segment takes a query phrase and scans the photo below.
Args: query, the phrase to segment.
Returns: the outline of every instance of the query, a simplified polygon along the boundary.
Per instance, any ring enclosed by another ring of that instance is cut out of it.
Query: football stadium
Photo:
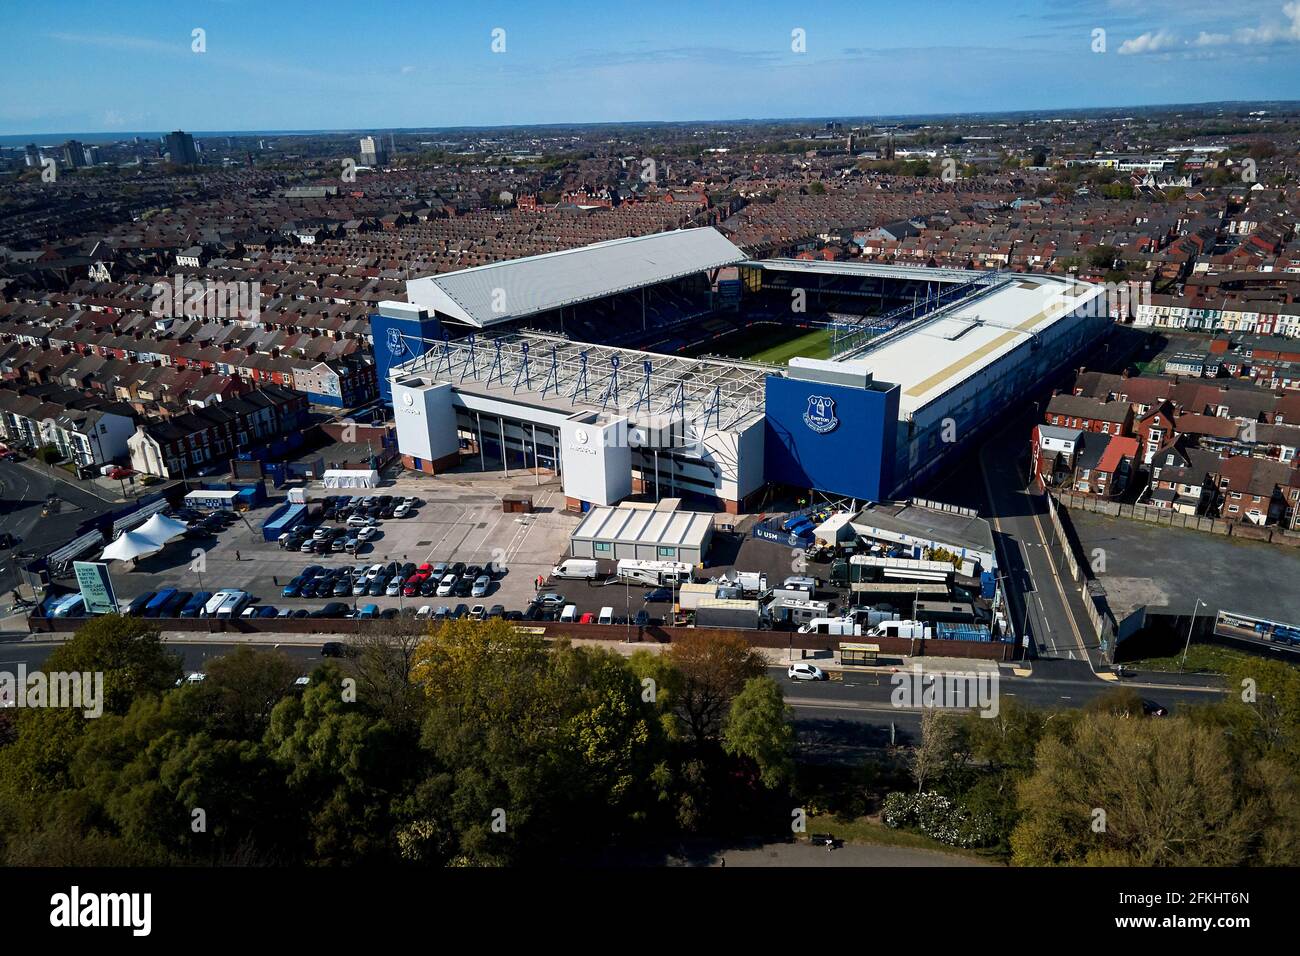
[[[756,509],[771,489],[783,488],[866,501],[891,500],[917,491],[1018,397],[1064,366],[1104,332],[1108,322],[1102,288],[1063,277],[789,259],[753,260],[714,228],[697,228],[619,240],[408,280],[406,302],[383,302],[370,322],[384,397],[392,402],[399,446],[406,468],[433,474],[475,457],[482,468],[541,469],[559,474],[571,509],[612,504],[630,496],[675,497],[736,513]]]

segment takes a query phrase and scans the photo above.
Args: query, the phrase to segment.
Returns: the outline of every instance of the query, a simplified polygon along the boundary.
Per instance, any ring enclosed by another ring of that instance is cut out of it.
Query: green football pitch
[[[726,335],[703,344],[691,351],[691,355],[712,354],[785,365],[791,357],[830,358],[831,334],[827,329],[806,330],[774,325],[760,325]]]

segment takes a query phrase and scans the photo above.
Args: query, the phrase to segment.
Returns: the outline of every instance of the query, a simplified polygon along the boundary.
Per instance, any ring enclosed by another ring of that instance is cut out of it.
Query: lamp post
[[[1198,610],[1202,606],[1208,606],[1198,597],[1194,606],[1193,612],[1189,626],[1185,647],[1180,663],[1180,670],[1185,667],[1186,658],[1189,650],[1191,638],[1195,623]]]

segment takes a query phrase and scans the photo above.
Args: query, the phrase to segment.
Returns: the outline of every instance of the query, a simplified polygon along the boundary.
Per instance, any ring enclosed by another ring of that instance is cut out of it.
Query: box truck
[[[862,626],[848,618],[837,618],[819,617],[808,622],[797,629],[799,634],[815,634],[839,636],[862,636]]]
[[[704,598],[697,603],[695,622],[697,627],[756,629],[761,626],[763,619],[760,603],[756,600],[732,600],[713,598]]]
[[[702,583],[686,583],[681,585],[677,592],[679,607],[685,610],[692,610],[696,608],[700,600],[717,598],[718,586],[712,582],[704,582]]]

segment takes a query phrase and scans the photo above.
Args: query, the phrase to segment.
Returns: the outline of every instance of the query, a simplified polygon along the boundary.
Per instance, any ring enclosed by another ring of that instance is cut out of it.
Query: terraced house
[[[301,430],[305,424],[308,401],[304,394],[276,385],[267,385],[259,389],[178,415],[140,425],[128,441],[132,469],[166,478],[188,478],[222,469],[240,452],[250,452],[256,457],[280,457],[301,442]]]

